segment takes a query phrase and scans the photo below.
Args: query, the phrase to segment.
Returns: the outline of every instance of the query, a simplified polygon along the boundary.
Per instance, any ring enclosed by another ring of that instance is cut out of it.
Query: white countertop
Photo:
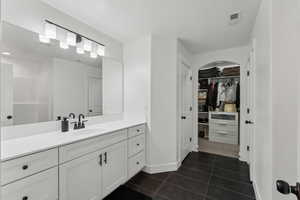
[[[51,132],[13,139],[7,140],[1,142],[1,161],[5,161],[19,157],[38,152],[53,148],[72,143],[106,134],[123,129],[146,123],[145,120],[122,120],[120,121],[116,121],[104,123],[88,126],[84,129],[73,131],[63,133],[59,131],[57,132]]]

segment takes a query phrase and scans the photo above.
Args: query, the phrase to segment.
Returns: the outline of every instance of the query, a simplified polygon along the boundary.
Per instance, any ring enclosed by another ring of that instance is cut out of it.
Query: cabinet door
[[[107,148],[103,151],[103,172],[102,170],[103,176],[103,191],[104,197],[110,193],[125,182],[127,178],[127,145],[126,141],[114,145]]]
[[[54,168],[53,168],[26,178],[20,180],[2,187],[2,199],[5,200],[58,200],[58,168],[56,167]]]
[[[60,196],[60,200],[102,200],[102,182],[100,160],[100,152],[95,152],[71,161],[60,166],[59,171],[59,180]]]

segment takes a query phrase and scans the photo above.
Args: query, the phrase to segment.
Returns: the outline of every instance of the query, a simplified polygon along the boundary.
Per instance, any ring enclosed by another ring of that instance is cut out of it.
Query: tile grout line
[[[161,183],[155,191],[154,190],[153,197],[156,197],[159,191],[167,181],[172,174],[172,173],[171,171],[169,175],[168,173],[168,175]]]
[[[207,190],[205,194],[206,198],[208,196],[209,188],[211,179],[213,175],[214,167],[216,159],[216,157],[214,157],[212,164],[210,176],[208,182]]]

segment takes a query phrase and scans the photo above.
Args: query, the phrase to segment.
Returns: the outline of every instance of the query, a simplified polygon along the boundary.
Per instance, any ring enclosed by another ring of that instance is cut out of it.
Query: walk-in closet
[[[224,62],[225,63],[214,63],[208,68],[200,69],[198,73],[198,126],[199,150],[201,151],[234,157],[238,157],[239,151],[240,135],[239,131],[240,121],[240,66]]]

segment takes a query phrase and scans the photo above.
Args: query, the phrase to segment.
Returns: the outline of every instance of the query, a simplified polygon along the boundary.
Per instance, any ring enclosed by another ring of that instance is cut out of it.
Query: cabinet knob
[[[12,115],[8,115],[7,118],[9,120],[13,118],[13,116]]]
[[[138,162],[135,164],[139,165],[141,163]]]
[[[22,168],[23,170],[27,170],[28,169],[28,165],[23,165]]]
[[[137,142],[137,146],[140,146],[139,142],[138,144]]]
[[[137,129],[137,132],[140,132],[140,129]]]
[[[24,200],[28,200],[28,196],[25,196],[21,199]]]

